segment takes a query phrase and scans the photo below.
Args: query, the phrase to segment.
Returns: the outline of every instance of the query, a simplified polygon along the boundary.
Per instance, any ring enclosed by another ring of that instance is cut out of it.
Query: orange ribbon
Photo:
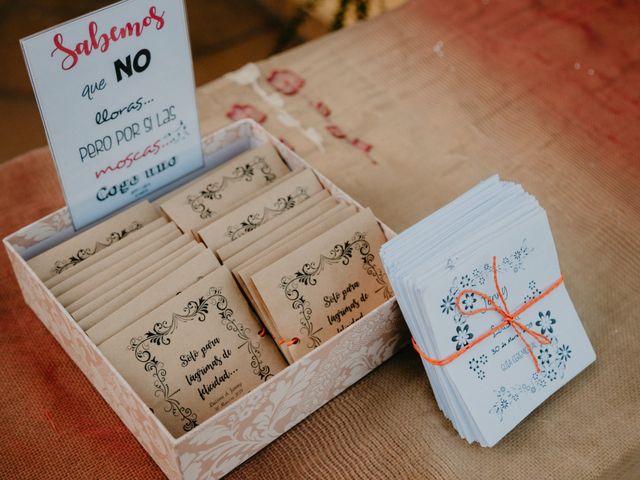
[[[284,343],[288,346],[290,346],[296,344],[300,341],[298,337],[294,337],[293,339],[289,340],[282,338],[278,340],[274,337],[272,337],[276,343],[280,346]],[[263,337],[268,333],[265,327],[263,327],[258,333],[259,337]]]
[[[493,275],[495,286],[502,304],[502,308],[489,296],[481,292],[471,289],[463,289],[456,298],[455,305],[462,315],[470,316],[490,311],[494,311],[500,314],[503,321],[486,332],[454,353],[442,359],[431,358],[424,354],[417,344],[414,338],[412,338],[413,347],[425,361],[437,366],[445,366],[505,326],[511,326],[527,349],[539,374],[540,370],[538,362],[532,348],[523,335],[525,333],[543,345],[547,345],[551,342],[549,338],[527,327],[515,319],[536,303],[544,298],[564,282],[562,275],[549,287],[537,296],[525,303],[513,313],[509,311],[499,285],[497,275],[496,257],[493,256]],[[489,306],[469,311],[463,311],[460,305],[461,298],[468,293],[474,294],[484,299]]]

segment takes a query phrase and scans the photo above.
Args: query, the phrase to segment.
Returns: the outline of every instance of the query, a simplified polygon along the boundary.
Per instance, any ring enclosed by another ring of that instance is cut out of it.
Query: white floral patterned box
[[[408,341],[408,333],[395,299],[391,299],[265,383],[204,422],[195,429],[176,439],[162,425],[24,261],[74,234],[67,208],[63,208],[5,238],[4,243],[24,297],[27,303],[170,479],[220,478],[389,358]],[[207,168],[211,168],[245,150],[267,142],[273,143],[290,167],[311,166],[252,120],[241,120],[203,139]],[[325,177],[314,170],[325,187],[337,198],[360,207],[357,203]],[[154,194],[151,200],[178,186],[174,184]],[[395,235],[389,228],[381,224],[388,238]],[[192,178],[183,178],[181,184]]]

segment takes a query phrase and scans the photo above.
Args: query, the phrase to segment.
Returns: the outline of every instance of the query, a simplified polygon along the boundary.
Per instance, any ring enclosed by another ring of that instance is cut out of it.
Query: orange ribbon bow
[[[487,338],[507,325],[512,327],[529,352],[538,374],[540,370],[538,362],[531,346],[524,337],[524,332],[543,345],[547,345],[551,342],[548,337],[530,329],[520,322],[516,318],[545,297],[563,283],[562,275],[549,287],[537,296],[525,303],[513,313],[509,311],[499,285],[497,275],[496,257],[493,256],[493,275],[495,286],[502,304],[502,308],[491,298],[484,293],[471,289],[463,289],[456,298],[455,305],[462,315],[471,316],[490,311],[494,311],[500,314],[503,321],[486,332],[454,353],[442,359],[431,358],[424,354],[417,344],[414,338],[412,338],[413,347],[425,361],[437,366],[445,366]],[[463,296],[470,293],[483,298],[489,306],[465,312],[460,305],[460,301]]]

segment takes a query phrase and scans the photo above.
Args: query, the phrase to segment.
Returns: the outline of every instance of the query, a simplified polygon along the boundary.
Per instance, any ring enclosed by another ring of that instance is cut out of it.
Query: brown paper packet
[[[96,253],[116,244],[121,240],[156,219],[160,217],[158,210],[147,201],[143,201],[128,209],[76,235],[70,239],[34,257],[27,262],[39,278],[44,282],[79,264]]]
[[[124,283],[125,288],[106,293],[89,303],[73,314],[82,329],[86,330],[92,327],[122,306],[131,301],[146,290],[160,281],[203,251],[205,247],[196,241],[193,241],[146,270],[139,273]]]
[[[51,292],[57,297],[89,279],[97,273],[120,261],[129,257],[141,248],[167,236],[180,232],[176,225],[172,223],[165,223],[160,227],[144,235],[142,235],[122,248],[116,249],[115,246],[109,254],[105,251],[98,253],[91,259],[86,261],[87,265],[81,270],[65,279],[56,285],[50,288]],[[143,234],[144,228],[135,234]],[[122,240],[123,243],[128,240]]]
[[[244,263],[234,270],[234,274],[244,292],[245,292],[262,320],[276,340],[280,341],[283,337],[277,326],[272,320],[267,309],[260,302],[260,298],[251,280],[251,275],[281,258],[300,246],[305,244],[339,223],[355,215],[355,206],[344,207],[324,220],[315,223],[313,227],[306,228],[300,233],[285,241],[273,246],[266,251]],[[288,361],[292,362],[293,358],[289,356],[288,350],[283,352]]]
[[[322,202],[315,207],[302,212],[296,217],[291,220],[280,227],[265,235],[223,262],[228,269],[233,269],[267,249],[292,236],[297,234],[303,229],[312,226],[315,222],[324,220],[327,215],[331,215],[344,208],[346,208],[346,204],[338,204],[332,197],[330,203]]]
[[[234,268],[232,272],[241,279],[249,278],[254,273],[266,267],[296,249],[339,224],[357,214],[357,210],[355,206],[351,205],[340,204],[324,214],[310,222],[301,229],[255,255]]]
[[[124,248],[134,242],[169,223],[165,218],[157,218],[141,228],[128,234],[128,235],[106,249],[102,249],[84,260],[73,267],[68,269],[46,281],[45,284],[50,290],[63,282],[83,271],[90,266]]]
[[[369,210],[365,210],[253,275],[251,279],[260,297],[260,301],[267,309],[280,334],[290,340],[300,339],[294,344],[283,343],[280,347],[296,360],[341,331],[392,297],[392,292],[379,258],[379,249],[386,239],[377,221]]]
[[[200,176],[185,185],[183,185],[172,191],[158,198],[151,202],[156,208],[160,209],[160,205],[171,200],[174,197],[181,194],[189,189],[191,185],[196,183],[201,177]],[[279,177],[266,186],[263,186],[260,190],[271,188],[290,176],[295,172],[300,170],[303,168],[297,168]],[[254,192],[248,195],[245,199],[249,199],[259,194],[259,192]],[[235,204],[239,205],[243,202],[240,201]],[[203,175],[209,174],[208,172],[204,172]],[[227,161],[231,161],[234,157]]]
[[[174,436],[179,437],[288,366],[270,337],[258,335],[262,327],[247,303],[228,270],[222,266],[98,346],[104,354]]]
[[[107,279],[98,286],[93,288],[90,293],[85,294],[77,300],[67,306],[67,310],[75,317],[75,313],[82,307],[90,303],[96,299],[107,293],[116,291],[121,288],[124,283],[142,271],[145,271],[151,267],[155,267],[159,268],[159,262],[168,257],[194,239],[191,234],[182,234],[165,245],[154,250],[126,268],[116,273],[110,274]],[[118,264],[112,268],[118,267]]]
[[[147,238],[141,239],[139,246],[128,255],[112,264],[109,261],[104,267],[100,268],[97,264],[95,269],[88,278],[72,288],[66,291],[57,297],[60,303],[67,308],[74,302],[86,295],[93,293],[96,289],[102,286],[107,282],[159,249],[169,244],[181,236],[181,233],[177,228],[148,243],[146,242]],[[86,270],[88,273],[91,269]]]
[[[207,226],[217,219],[223,216],[259,196],[270,189],[275,187],[279,184],[298,173],[301,169],[291,171],[273,181],[269,185],[261,187],[260,189],[249,194],[245,197],[240,199],[218,212],[218,216],[204,225],[195,229],[190,229],[195,238],[201,241],[201,239],[198,234],[198,231]]]
[[[203,172],[200,176],[154,200],[152,204],[159,208],[164,204],[181,195],[189,190],[193,190],[194,185],[197,185],[205,177],[232,162],[239,157],[267,145],[248,150],[247,150],[218,164],[218,166],[212,169]],[[275,153],[279,157],[277,150],[272,146]],[[277,182],[280,178],[280,176],[272,182],[273,183]],[[288,170],[290,170],[288,166],[285,162]]]
[[[257,190],[238,200],[223,210],[219,212],[219,216],[217,218],[221,217],[259,196],[283,182],[296,175],[304,169],[298,168],[287,173],[279,177],[269,184]],[[192,229],[192,233],[197,237],[197,231],[205,227],[201,227],[197,229]],[[213,222],[209,222],[208,225]]]
[[[286,211],[294,208],[314,194],[324,189],[311,170],[305,169],[290,177],[244,204],[216,220],[205,228],[198,231],[198,235],[210,249],[214,251],[222,246],[239,238],[246,233],[257,228]]]
[[[204,250],[181,266],[141,293],[135,298],[110,314],[98,323],[86,331],[87,335],[97,344],[101,343],[175,295],[194,283],[200,278],[208,274],[220,265],[212,252],[208,250]]]
[[[185,232],[203,227],[219,216],[225,209],[251,194],[270,184],[290,171],[271,144],[267,144],[248,151],[228,161],[190,183],[188,187],[161,204],[160,207],[166,215],[178,225],[181,230]]]
[[[236,240],[223,246],[216,250],[216,255],[223,261],[234,255],[269,233],[282,226],[307,210],[318,205],[318,209],[323,212],[336,205],[337,201],[331,197],[327,190],[322,190],[309,198],[294,209],[286,211],[258,229],[248,232]]]

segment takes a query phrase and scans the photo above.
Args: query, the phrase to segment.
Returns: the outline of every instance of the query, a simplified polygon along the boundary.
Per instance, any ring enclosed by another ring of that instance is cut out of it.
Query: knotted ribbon
[[[497,304],[492,298],[482,292],[471,289],[463,289],[456,298],[455,306],[463,316],[471,316],[490,311],[495,311],[502,317],[502,321],[483,334],[454,353],[441,359],[429,358],[419,347],[413,337],[412,340],[413,347],[425,361],[437,366],[445,366],[505,326],[511,326],[528,351],[533,361],[537,374],[541,371],[535,354],[530,344],[524,337],[525,332],[541,345],[547,345],[551,343],[549,338],[527,327],[516,319],[520,315],[548,295],[564,282],[562,275],[550,286],[540,294],[525,303],[512,313],[508,309],[497,278],[496,256],[493,256],[493,277],[495,285],[502,307]],[[478,296],[486,301],[487,307],[466,311],[461,308],[460,302],[465,294],[472,294]]]

